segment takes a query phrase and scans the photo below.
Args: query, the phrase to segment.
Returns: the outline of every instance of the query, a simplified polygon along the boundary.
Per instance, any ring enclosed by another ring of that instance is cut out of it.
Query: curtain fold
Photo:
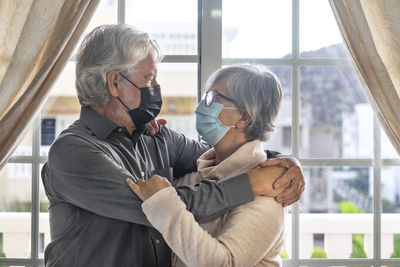
[[[373,109],[382,127],[386,133],[397,152],[400,156],[400,45],[400,0],[330,0],[330,3],[346,44],[359,71],[361,81],[365,84],[364,88]]]
[[[0,52],[0,127],[1,131],[0,140],[0,169],[4,166],[26,132],[31,122],[43,106],[50,89],[65,66],[73,51],[96,9],[100,0],[22,0],[20,1],[0,1],[0,21],[3,26],[0,30],[0,44],[2,48]]]

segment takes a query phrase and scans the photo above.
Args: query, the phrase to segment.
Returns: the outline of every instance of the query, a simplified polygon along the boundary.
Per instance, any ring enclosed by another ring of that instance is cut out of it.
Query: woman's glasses
[[[215,91],[207,91],[204,96],[204,99],[206,106],[209,106],[214,103],[215,99],[217,96],[232,103],[236,106],[237,106],[237,103],[232,99]]]

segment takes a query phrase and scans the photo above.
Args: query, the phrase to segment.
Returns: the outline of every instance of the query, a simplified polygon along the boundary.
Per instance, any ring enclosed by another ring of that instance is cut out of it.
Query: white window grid
[[[373,159],[336,159],[320,158],[316,159],[300,158],[299,150],[300,146],[299,110],[300,96],[300,66],[353,66],[348,59],[308,59],[299,57],[299,4],[300,0],[292,0],[292,57],[283,59],[269,58],[222,58],[222,0],[198,0],[198,55],[166,55],[163,62],[170,63],[198,63],[198,100],[202,94],[201,89],[210,73],[224,65],[247,62],[267,65],[283,65],[292,67],[292,122],[291,133],[292,155],[299,159],[303,167],[310,166],[355,166],[372,167],[374,175],[373,180],[373,219],[374,253],[372,258],[364,259],[299,259],[300,246],[299,233],[299,202],[292,205],[292,254],[289,259],[283,259],[283,266],[377,266],[400,265],[400,259],[381,259],[381,168],[388,166],[400,166],[400,159],[381,159],[381,131],[377,119],[373,117]],[[40,240],[39,227],[39,203],[40,165],[46,162],[47,156],[40,156],[40,113],[33,122],[32,147],[32,156],[15,156],[10,158],[9,163],[23,163],[32,165],[32,182],[31,239],[31,257],[26,259],[18,258],[0,258],[0,265],[37,266],[44,266],[44,260],[39,257]],[[118,23],[125,23],[125,0],[118,0]]]

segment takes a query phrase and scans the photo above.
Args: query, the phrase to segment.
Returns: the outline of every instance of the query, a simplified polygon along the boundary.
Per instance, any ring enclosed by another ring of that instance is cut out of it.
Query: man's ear
[[[117,71],[109,71],[106,75],[107,86],[111,95],[111,96],[115,97],[119,96],[118,85],[118,83],[119,75]]]
[[[253,117],[246,112],[243,111],[242,113],[242,117],[241,118],[236,124],[236,128],[243,129],[245,128],[252,122],[253,118]]]

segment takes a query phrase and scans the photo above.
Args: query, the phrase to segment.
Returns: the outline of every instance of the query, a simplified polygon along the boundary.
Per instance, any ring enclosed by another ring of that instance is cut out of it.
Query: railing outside
[[[300,245],[300,258],[306,259],[310,258],[314,248],[314,234],[324,234],[324,249],[329,259],[345,259],[349,258],[352,251],[352,234],[364,234],[364,249],[369,259],[373,257],[373,214],[309,214],[300,214],[300,235],[299,239]],[[28,212],[0,212],[0,231],[3,237],[3,251],[7,258],[18,258],[30,256],[31,222],[31,214]],[[390,258],[391,253],[394,251],[393,236],[400,233],[400,214],[381,214],[381,258]],[[39,233],[44,234],[44,245],[50,243],[49,217],[48,213],[40,213],[39,222]],[[285,231],[286,249],[289,255],[291,255],[291,214],[286,214],[286,227]]]

